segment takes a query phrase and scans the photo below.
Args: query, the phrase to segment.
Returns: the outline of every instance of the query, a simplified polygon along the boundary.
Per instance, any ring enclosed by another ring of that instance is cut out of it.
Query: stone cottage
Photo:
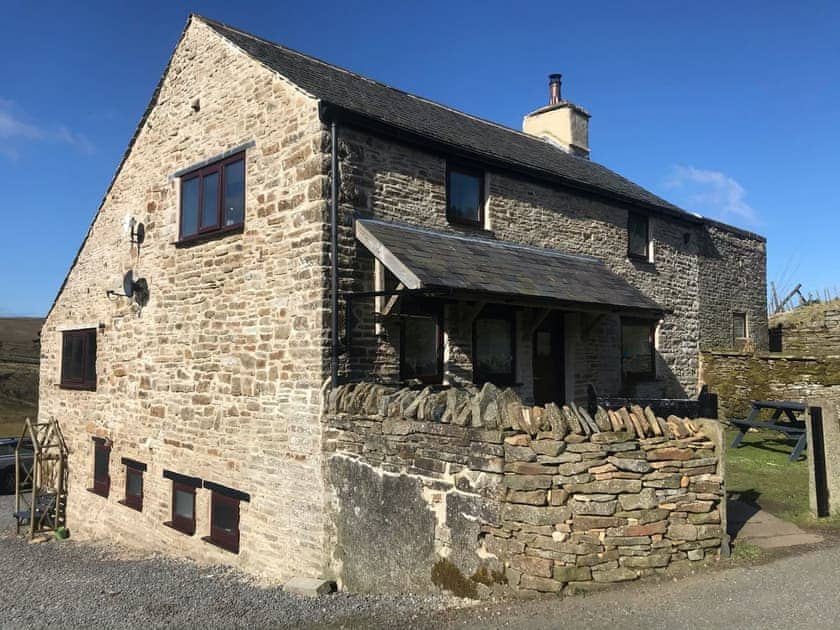
[[[551,75],[549,104],[525,115],[522,133],[433,103],[200,16],[191,15],[43,326],[39,415],[60,421],[71,451],[68,522],[75,535],[105,538],[243,569],[280,580],[296,575],[342,575],[333,553],[336,494],[328,478],[325,449],[329,394],[341,383],[361,381],[463,389],[488,383],[510,388],[524,403],[543,405],[581,400],[589,383],[607,395],[691,397],[697,393],[699,354],[702,348],[731,348],[748,338],[757,348],[766,347],[765,242],[760,236],[688,213],[589,159],[588,112],[562,98],[559,75]]]

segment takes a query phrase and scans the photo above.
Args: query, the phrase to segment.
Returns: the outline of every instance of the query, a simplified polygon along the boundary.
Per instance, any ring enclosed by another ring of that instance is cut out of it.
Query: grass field
[[[35,417],[37,412],[38,382],[40,352],[38,336],[43,320],[39,318],[0,318],[0,437],[19,436],[26,417]]]
[[[809,487],[807,460],[803,458],[797,462],[789,462],[788,458],[795,442],[776,432],[760,430],[755,432],[749,432],[738,449],[727,448],[726,477],[727,490],[730,496],[758,506],[779,517],[809,529],[840,529],[840,517],[824,519],[815,519],[809,514]],[[732,441],[737,431],[727,431],[727,447]]]

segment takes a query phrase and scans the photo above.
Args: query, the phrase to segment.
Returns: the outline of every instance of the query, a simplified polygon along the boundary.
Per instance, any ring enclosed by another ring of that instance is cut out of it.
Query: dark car
[[[18,438],[0,438],[0,494],[10,494],[15,492],[15,485],[16,481],[15,472],[15,452],[18,442]],[[21,454],[22,462],[26,470],[30,470],[34,460],[34,452],[30,440],[26,439],[22,442]]]

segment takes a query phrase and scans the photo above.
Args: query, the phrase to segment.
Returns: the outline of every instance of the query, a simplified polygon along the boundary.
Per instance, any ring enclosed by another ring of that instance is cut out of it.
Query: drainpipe
[[[331,201],[330,216],[331,238],[331,386],[334,390],[338,385],[338,356],[339,352],[338,315],[338,294],[339,290],[338,281],[338,184],[337,127],[335,120],[331,120]]]

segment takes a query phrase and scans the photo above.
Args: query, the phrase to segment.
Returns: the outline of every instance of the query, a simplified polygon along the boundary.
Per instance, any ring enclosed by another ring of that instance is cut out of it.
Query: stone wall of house
[[[766,265],[766,243],[753,237],[710,223],[700,237],[700,272],[699,303],[701,346],[702,350],[751,350],[766,351],[768,347]],[[748,343],[734,339],[733,315],[736,311],[747,315]]]
[[[513,390],[459,388],[411,390],[364,383],[342,386],[331,394],[325,446],[327,475],[332,489],[333,571],[342,588],[362,592],[392,591],[433,592],[441,587],[462,596],[479,597],[500,591],[551,592],[584,590],[666,572],[689,563],[716,557],[726,541],[722,438],[718,422],[657,418],[648,410],[633,408],[610,413],[600,409],[594,418],[579,407],[524,407]]]
[[[719,399],[719,418],[745,417],[750,410],[750,400],[791,400],[803,402],[814,396],[822,396],[834,390],[840,390],[840,357],[806,357],[784,354],[713,352],[702,352],[701,361],[701,379]]]
[[[649,217],[655,262],[639,262],[627,258],[627,222],[629,207],[613,201],[488,169],[485,181],[487,230],[451,225],[446,221],[446,157],[356,130],[340,128],[340,154],[342,237],[342,287],[347,290],[373,291],[373,260],[353,238],[352,217],[355,212],[480,238],[496,238],[514,243],[598,256],[614,271],[669,310],[658,333],[657,382],[645,384],[637,395],[680,397],[696,395],[700,345],[715,345],[717,339],[731,336],[731,317],[729,301],[748,302],[748,311],[755,316],[753,330],[761,331],[759,312],[764,312],[764,243],[732,232],[656,215]],[[605,393],[617,393],[620,386],[620,321],[617,315],[588,322],[589,316],[575,313],[567,352],[576,358],[570,396],[582,401],[589,382]],[[373,322],[373,300],[357,305],[353,348],[359,348],[352,367],[345,370],[355,378],[366,378],[373,374],[387,381],[397,373],[394,335],[375,338]],[[722,267],[741,266],[749,287],[720,285],[717,294],[712,288]],[[471,378],[471,343],[458,345],[456,371]],[[530,368],[530,335],[523,335],[519,349],[527,360],[518,362],[525,370]],[[518,391],[527,400],[530,395],[527,373],[517,377],[526,386]],[[703,256],[716,254],[719,265],[709,265]],[[450,323],[459,339],[463,338],[457,320]]]
[[[231,565],[276,579],[321,574],[326,559],[321,414],[326,351],[325,336],[327,282],[324,220],[327,215],[329,138],[317,116],[317,102],[267,70],[193,18],[176,50],[156,102],[102,205],[85,244],[43,328],[39,417],[59,419],[70,449],[68,524],[75,537],[113,540],[201,560]],[[253,143],[246,156],[245,232],[178,247],[179,184],[170,175],[245,143]],[[250,502],[241,504],[241,552],[236,556],[201,540],[210,533],[209,490],[197,491],[197,535],[190,537],[163,525],[170,520],[172,482],[162,476],[165,469],[250,493]],[[97,391],[73,391],[59,388],[62,329],[97,327]],[[92,485],[93,435],[111,439],[111,492],[107,499],[86,491]],[[125,474],[122,456],[145,463],[143,512],[139,513],[118,503],[124,498]],[[130,269],[149,283],[150,300],[142,309],[127,298],[106,298],[106,289],[121,290],[123,274]],[[126,224],[130,216],[145,224],[147,238],[140,248],[131,246]],[[199,112],[190,107],[199,98]]]
[[[782,353],[787,354],[816,357],[840,357],[840,309],[827,304],[801,307],[808,310],[810,316],[799,319],[795,317],[795,311],[771,318],[770,327],[780,326],[782,330]]]

